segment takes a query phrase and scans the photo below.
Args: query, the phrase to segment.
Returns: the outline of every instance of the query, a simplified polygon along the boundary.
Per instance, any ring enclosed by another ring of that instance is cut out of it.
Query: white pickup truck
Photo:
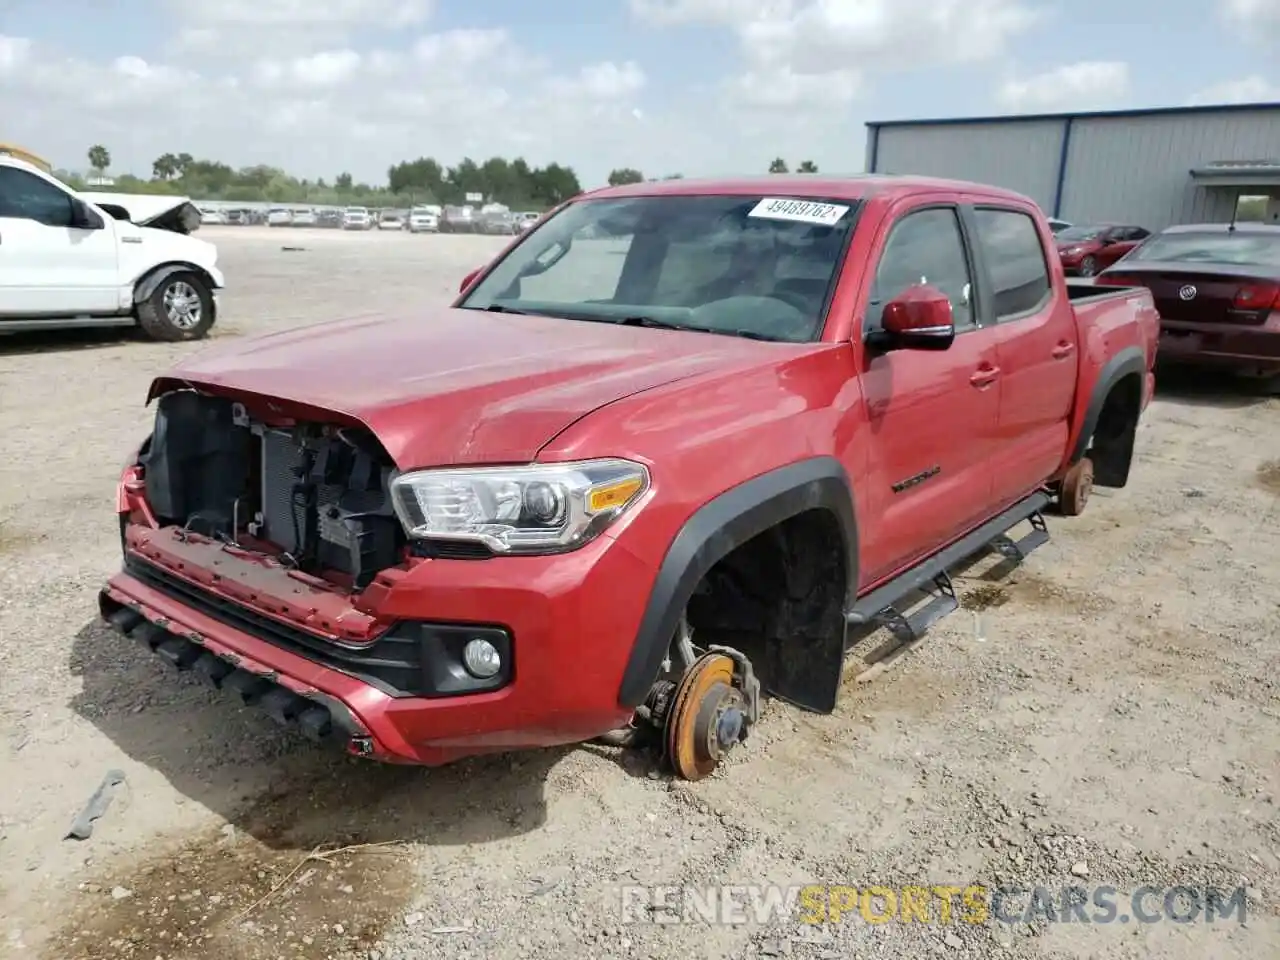
[[[173,342],[203,339],[216,319],[218,292],[225,286],[213,244],[188,235],[199,226],[200,212],[184,197],[130,197],[87,193],[79,194],[33,164],[0,153],[0,333],[96,326],[136,326],[150,339]]]

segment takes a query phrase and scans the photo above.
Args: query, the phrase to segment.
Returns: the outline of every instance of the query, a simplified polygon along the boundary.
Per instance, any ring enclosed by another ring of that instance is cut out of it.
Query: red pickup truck
[[[325,324],[236,342],[198,354],[153,383],[154,429],[124,470],[116,495],[125,562],[99,596],[104,619],[167,660],[343,751],[384,761],[435,765],[473,754],[598,739],[658,744],[680,777],[704,777],[757,720],[762,691],[818,712],[834,709],[849,638],[882,623],[916,633],[957,605],[947,569],[992,546],[1018,559],[1047,539],[1043,511],[1079,514],[1093,485],[1124,487],[1130,474],[1137,423],[1152,394],[1158,321],[1149,290],[1068,286],[1044,215],[1024,196],[974,184],[895,176],[777,177],[648,183],[590,192],[563,205],[468,278],[453,306]],[[1007,534],[1025,520],[1032,529],[1016,542]]]

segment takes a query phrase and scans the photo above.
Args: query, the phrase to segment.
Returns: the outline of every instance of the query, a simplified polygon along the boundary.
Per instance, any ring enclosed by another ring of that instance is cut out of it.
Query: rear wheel
[[[137,309],[138,323],[147,339],[165,342],[177,342],[199,340],[206,336],[215,319],[212,293],[205,281],[194,272],[182,272],[167,277]]]
[[[1093,463],[1086,456],[1073,466],[1063,478],[1058,498],[1058,512],[1064,516],[1078,516],[1084,511],[1093,487]]]
[[[1092,277],[1096,275],[1097,271],[1097,262],[1095,258],[1091,256],[1086,256],[1081,262],[1079,269],[1080,276],[1085,277]]]

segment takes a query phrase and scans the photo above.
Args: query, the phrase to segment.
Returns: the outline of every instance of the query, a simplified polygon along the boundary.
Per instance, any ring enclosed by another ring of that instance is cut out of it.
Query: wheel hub
[[[698,658],[678,683],[665,724],[665,750],[675,772],[685,780],[699,780],[710,774],[732,747],[744,739],[748,728],[746,699],[735,683],[735,662],[731,657],[711,652]]]

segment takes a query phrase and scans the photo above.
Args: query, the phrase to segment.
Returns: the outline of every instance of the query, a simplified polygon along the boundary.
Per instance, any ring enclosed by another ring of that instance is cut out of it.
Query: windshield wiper
[[[639,315],[621,318],[615,322],[621,325],[640,326],[649,328],[709,333],[732,336],[761,341],[773,342],[773,338],[750,330],[742,329],[729,329],[669,322],[648,315]]]
[[[532,315],[527,311],[521,310],[497,304],[491,304],[483,309],[487,312],[491,312],[518,315]]]
[[[698,328],[683,324],[677,324],[647,315],[634,315],[620,318],[614,321],[620,325],[673,330],[689,330]]]

